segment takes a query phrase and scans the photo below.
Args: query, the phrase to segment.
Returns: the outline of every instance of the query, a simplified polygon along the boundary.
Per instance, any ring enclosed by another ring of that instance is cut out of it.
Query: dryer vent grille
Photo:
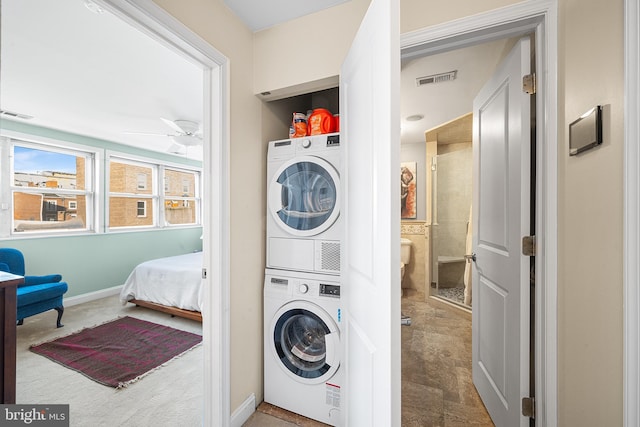
[[[340,242],[321,242],[321,271],[327,271],[340,272]]]

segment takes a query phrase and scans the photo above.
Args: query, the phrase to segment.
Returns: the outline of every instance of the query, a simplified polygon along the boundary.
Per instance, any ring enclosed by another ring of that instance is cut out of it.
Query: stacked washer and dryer
[[[267,183],[267,256],[264,289],[264,398],[266,402],[310,418],[335,426],[339,424],[341,402],[342,372],[340,368],[341,343],[340,268],[340,241],[342,222],[340,218],[340,176],[342,169],[340,154],[340,134],[332,133],[270,142],[268,148]]]

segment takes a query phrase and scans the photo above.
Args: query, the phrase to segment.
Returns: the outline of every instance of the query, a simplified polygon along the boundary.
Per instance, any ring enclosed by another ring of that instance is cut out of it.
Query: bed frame
[[[138,306],[143,307],[162,312],[167,313],[173,316],[181,317],[197,321],[202,323],[202,315],[200,312],[196,311],[187,310],[175,307],[171,307],[160,304],[142,300],[132,299],[128,301]]]

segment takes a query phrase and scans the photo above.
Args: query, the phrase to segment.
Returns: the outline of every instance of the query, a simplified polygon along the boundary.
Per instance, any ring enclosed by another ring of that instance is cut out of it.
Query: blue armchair
[[[62,327],[61,320],[64,311],[63,302],[63,295],[68,289],[67,283],[62,281],[61,275],[57,274],[41,276],[26,276],[24,259],[23,255],[19,250],[11,248],[0,248],[0,270],[14,274],[24,276],[24,284],[20,285],[17,290],[17,315],[18,325],[22,325],[25,318],[53,309],[58,312],[57,321],[57,328]]]

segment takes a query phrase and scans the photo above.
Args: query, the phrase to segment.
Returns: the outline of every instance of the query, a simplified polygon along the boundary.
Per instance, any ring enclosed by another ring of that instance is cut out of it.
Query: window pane
[[[86,196],[65,195],[52,193],[37,194],[20,192],[15,191],[13,195],[14,211],[14,231],[18,232],[33,231],[56,230],[84,229],[86,222]]]
[[[197,173],[191,172],[179,171],[170,169],[165,169],[165,196],[190,197],[195,197]]]
[[[165,200],[165,211],[164,209],[165,220],[168,225],[193,224],[196,222],[196,199],[182,199],[180,200]]]
[[[145,200],[144,216],[140,216],[140,200],[136,198],[122,197],[109,197],[109,223],[110,227],[122,227],[145,226],[149,226],[153,225],[153,204],[151,199]]]
[[[110,192],[136,194],[152,194],[153,168],[149,166],[117,162],[112,160],[110,163]]]
[[[78,156],[20,146],[16,145],[14,149],[14,174],[13,179],[15,187],[32,187],[58,189],[72,189],[85,190],[85,158]]]

